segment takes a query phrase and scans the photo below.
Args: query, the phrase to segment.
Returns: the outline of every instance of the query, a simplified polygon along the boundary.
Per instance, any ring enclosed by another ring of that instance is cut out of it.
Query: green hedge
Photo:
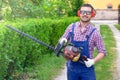
[[[13,22],[7,21],[2,21],[0,25],[0,45],[0,79],[2,80],[6,79],[9,80],[13,80],[13,78],[17,76],[23,72],[25,67],[32,65],[34,65],[37,60],[41,60],[39,59],[43,57],[42,56],[48,53],[50,53],[51,52],[47,50],[49,49],[29,39],[24,37],[13,31],[5,27],[6,24],[8,24],[26,33],[31,35],[32,36],[36,37],[38,39],[43,41],[48,44],[55,46],[58,40],[62,35],[67,26],[71,23],[79,20],[78,18],[74,17],[72,18],[66,18],[58,20],[46,19],[27,19],[12,21]]]

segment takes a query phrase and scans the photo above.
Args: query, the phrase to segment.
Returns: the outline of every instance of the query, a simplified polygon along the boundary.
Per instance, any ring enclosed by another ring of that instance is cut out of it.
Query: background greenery
[[[44,66],[41,66],[46,64],[44,60],[42,59],[49,59],[53,62],[55,62],[51,60],[55,60],[55,55],[53,55],[52,51],[47,48],[28,39],[6,28],[5,27],[6,24],[9,25],[13,26],[18,29],[27,33],[47,43],[47,44],[55,46],[58,40],[67,26],[71,23],[80,19],[76,18],[66,18],[72,16],[76,16],[77,11],[83,2],[83,0],[0,0],[0,18],[1,22],[0,26],[0,37],[1,35],[0,42],[1,40],[0,47],[0,65],[1,63],[0,70],[0,79],[3,80],[5,79],[8,80],[18,79],[16,80],[27,78],[28,74],[26,72],[31,70],[32,65],[40,65],[40,69],[42,67],[44,68],[37,74],[32,73],[33,77],[29,76],[29,77],[43,80],[47,80],[44,75],[46,74],[51,75],[47,73],[43,73],[45,72],[44,70],[50,71],[50,72],[52,76],[51,70],[55,69],[55,67],[50,67],[47,70]],[[64,60],[60,59],[62,60],[57,61],[59,67],[61,64],[58,63],[62,63],[63,63]],[[36,77],[35,77],[35,74],[36,75],[41,75]],[[51,63],[51,65],[55,65],[52,63]],[[50,66],[50,64],[46,63],[49,65]]]
[[[28,69],[27,67],[38,65],[42,66],[44,68],[42,69],[41,69],[39,74],[43,74],[37,77],[37,78],[42,80],[46,80],[49,78],[44,76],[45,77],[41,76],[47,74],[49,75],[52,73],[48,74],[49,71],[51,71],[50,67],[51,68],[55,70],[55,68],[57,65],[59,69],[59,66],[56,64],[62,65],[63,60],[55,60],[55,54],[53,55],[52,51],[51,51],[47,48],[29,39],[24,37],[9,29],[4,26],[8,24],[12,26],[13,26],[18,29],[37,38],[38,39],[45,42],[46,43],[51,45],[54,46],[56,45],[58,40],[62,35],[65,29],[70,23],[75,22],[79,20],[79,18],[75,17],[70,17],[72,18],[58,19],[60,20],[46,19],[21,19],[23,20],[19,19],[18,21],[18,19],[11,22],[12,21],[5,21],[7,20],[2,21],[0,25],[1,25],[0,30],[1,34],[0,42],[1,40],[0,49],[1,49],[0,52],[0,64],[3,66],[0,66],[0,79],[4,79],[11,80],[19,78],[23,73],[23,72],[27,72],[24,70]],[[54,62],[53,63],[49,64],[49,62],[47,63],[48,65],[46,65],[48,69],[48,71],[46,68],[41,65],[43,65],[45,66],[47,60]],[[45,74],[44,70],[47,70],[46,72]],[[40,72],[43,70],[44,73]],[[43,57],[45,56],[46,58]],[[53,66],[56,65],[55,67]],[[33,70],[35,70],[34,68]]]
[[[21,18],[47,18],[45,17],[49,18],[47,17],[51,18],[55,18],[55,19],[57,18],[69,16],[76,16],[77,11],[82,3],[83,3],[83,0],[0,0],[0,18],[3,19],[3,18],[6,19],[6,18],[12,20],[10,19]]]
[[[116,24],[115,26],[119,31],[120,29],[120,25],[118,24]]]

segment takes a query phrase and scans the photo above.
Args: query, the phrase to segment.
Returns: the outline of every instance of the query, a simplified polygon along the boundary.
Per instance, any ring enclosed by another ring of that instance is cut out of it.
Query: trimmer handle
[[[82,58],[83,61],[88,61],[87,58],[87,56],[83,55]]]
[[[62,52],[63,54],[63,50],[62,50],[65,46],[65,41],[63,41],[62,44],[59,43],[59,41],[55,47],[54,51],[55,51],[57,57],[59,57]]]

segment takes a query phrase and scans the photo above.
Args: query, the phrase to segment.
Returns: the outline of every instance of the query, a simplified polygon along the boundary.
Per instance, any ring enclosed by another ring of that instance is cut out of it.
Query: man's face
[[[92,10],[90,7],[81,7],[80,13],[80,17],[82,22],[89,22],[91,18]]]

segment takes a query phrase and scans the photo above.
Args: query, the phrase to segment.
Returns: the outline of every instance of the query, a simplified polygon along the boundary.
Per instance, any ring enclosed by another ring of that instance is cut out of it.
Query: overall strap
[[[95,28],[93,28],[89,35],[86,36],[86,37],[88,41],[94,31],[97,29]]]
[[[75,23],[73,23],[72,26],[72,32],[69,32],[68,36],[68,40],[69,39],[73,40],[74,36],[74,27]]]
[[[72,28],[72,32],[74,35],[74,27],[75,23],[73,23]]]

